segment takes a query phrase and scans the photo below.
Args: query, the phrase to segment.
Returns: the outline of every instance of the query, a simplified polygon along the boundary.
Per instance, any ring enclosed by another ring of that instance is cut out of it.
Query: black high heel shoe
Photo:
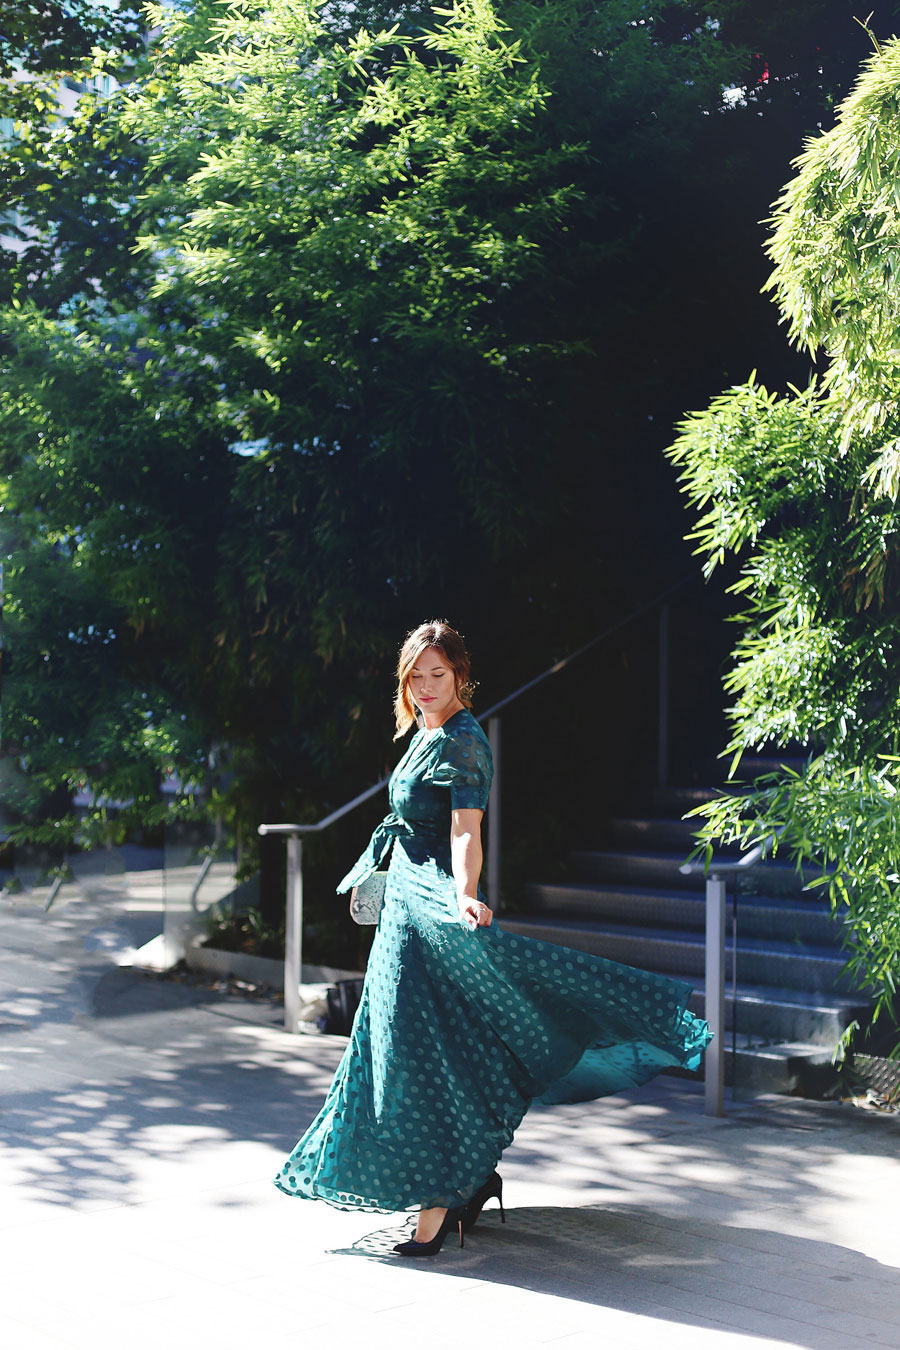
[[[491,1198],[497,1198],[500,1204],[501,1223],[505,1223],[505,1212],[502,1199],[502,1192],[503,1182],[499,1174],[495,1171],[488,1179],[475,1193],[466,1205],[462,1222],[462,1231],[469,1231],[474,1225],[480,1215],[486,1201]]]
[[[439,1252],[448,1233],[454,1228],[458,1228],[460,1249],[464,1246],[463,1221],[466,1210],[464,1205],[456,1208],[448,1210],[435,1236],[429,1242],[418,1242],[414,1239],[394,1246],[393,1251],[401,1256],[410,1257],[419,1257],[428,1256]]]

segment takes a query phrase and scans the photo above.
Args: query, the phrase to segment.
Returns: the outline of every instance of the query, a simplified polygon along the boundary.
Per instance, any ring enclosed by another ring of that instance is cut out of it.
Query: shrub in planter
[[[210,914],[207,925],[207,935],[201,945],[222,950],[278,959],[284,959],[285,935],[283,923],[275,925],[264,919],[260,910],[253,907],[243,914],[217,911]]]

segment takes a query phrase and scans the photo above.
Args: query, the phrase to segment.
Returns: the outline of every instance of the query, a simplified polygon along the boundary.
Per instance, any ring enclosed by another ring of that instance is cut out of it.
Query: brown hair
[[[432,620],[418,626],[407,635],[399,653],[397,672],[398,685],[394,703],[396,726],[395,740],[401,737],[416,720],[416,709],[409,691],[409,681],[412,670],[423,653],[430,648],[438,649],[453,670],[457,696],[465,707],[471,707],[470,660],[461,635],[444,620]]]

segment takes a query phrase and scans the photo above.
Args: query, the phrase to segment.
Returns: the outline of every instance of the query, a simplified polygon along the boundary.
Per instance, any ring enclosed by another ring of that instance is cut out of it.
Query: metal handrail
[[[706,879],[705,900],[705,1018],[713,1034],[713,1040],[707,1048],[704,1059],[704,1110],[707,1115],[722,1116],[724,1112],[725,961],[726,957],[725,920],[727,900],[725,878],[745,874],[764,860],[782,832],[778,830],[762,840],[735,862],[685,861],[678,870],[685,876],[704,875]],[[736,1072],[737,932],[736,904],[732,914],[732,994],[733,1010],[732,1033],[732,1072]]]
[[[560,672],[579,657],[629,624],[664,603],[671,595],[697,577],[697,572],[691,572],[670,585],[657,595],[609,627],[576,650],[521,686],[517,690],[501,699],[478,717],[479,722],[485,720],[549,677]]]
[[[324,830],[380,791],[389,781],[390,775],[384,777],[371,787],[318,822],[305,824],[289,823],[262,824],[258,828],[259,835],[278,834],[301,834],[312,833]]]
[[[702,862],[687,861],[679,867],[679,872],[685,876],[701,874],[705,876],[716,876],[720,874],[727,874],[738,873],[754,866],[766,856],[770,845],[777,839],[778,835],[774,834],[769,836],[745,854],[737,861],[732,863],[722,862],[714,862],[709,864]]]
[[[213,865],[214,853],[209,853],[202,863],[199,874],[195,882],[191,892],[190,903],[192,911],[196,914],[200,913],[198,902],[199,893]]]

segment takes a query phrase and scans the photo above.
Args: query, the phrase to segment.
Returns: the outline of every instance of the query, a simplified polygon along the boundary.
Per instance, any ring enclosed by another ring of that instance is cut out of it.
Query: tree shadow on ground
[[[440,1255],[417,1260],[417,1269],[475,1280],[685,1325],[719,1329],[724,1333],[761,1335],[811,1350],[833,1350],[838,1343],[895,1344],[900,1272],[859,1252],[835,1244],[756,1227],[742,1227],[683,1214],[680,1218],[640,1206],[587,1208],[527,1207],[508,1211],[506,1225],[499,1224],[499,1211],[486,1211],[459,1251],[456,1235],[450,1234]],[[397,1264],[392,1245],[406,1236],[395,1225],[371,1232],[350,1246],[334,1253]]]

